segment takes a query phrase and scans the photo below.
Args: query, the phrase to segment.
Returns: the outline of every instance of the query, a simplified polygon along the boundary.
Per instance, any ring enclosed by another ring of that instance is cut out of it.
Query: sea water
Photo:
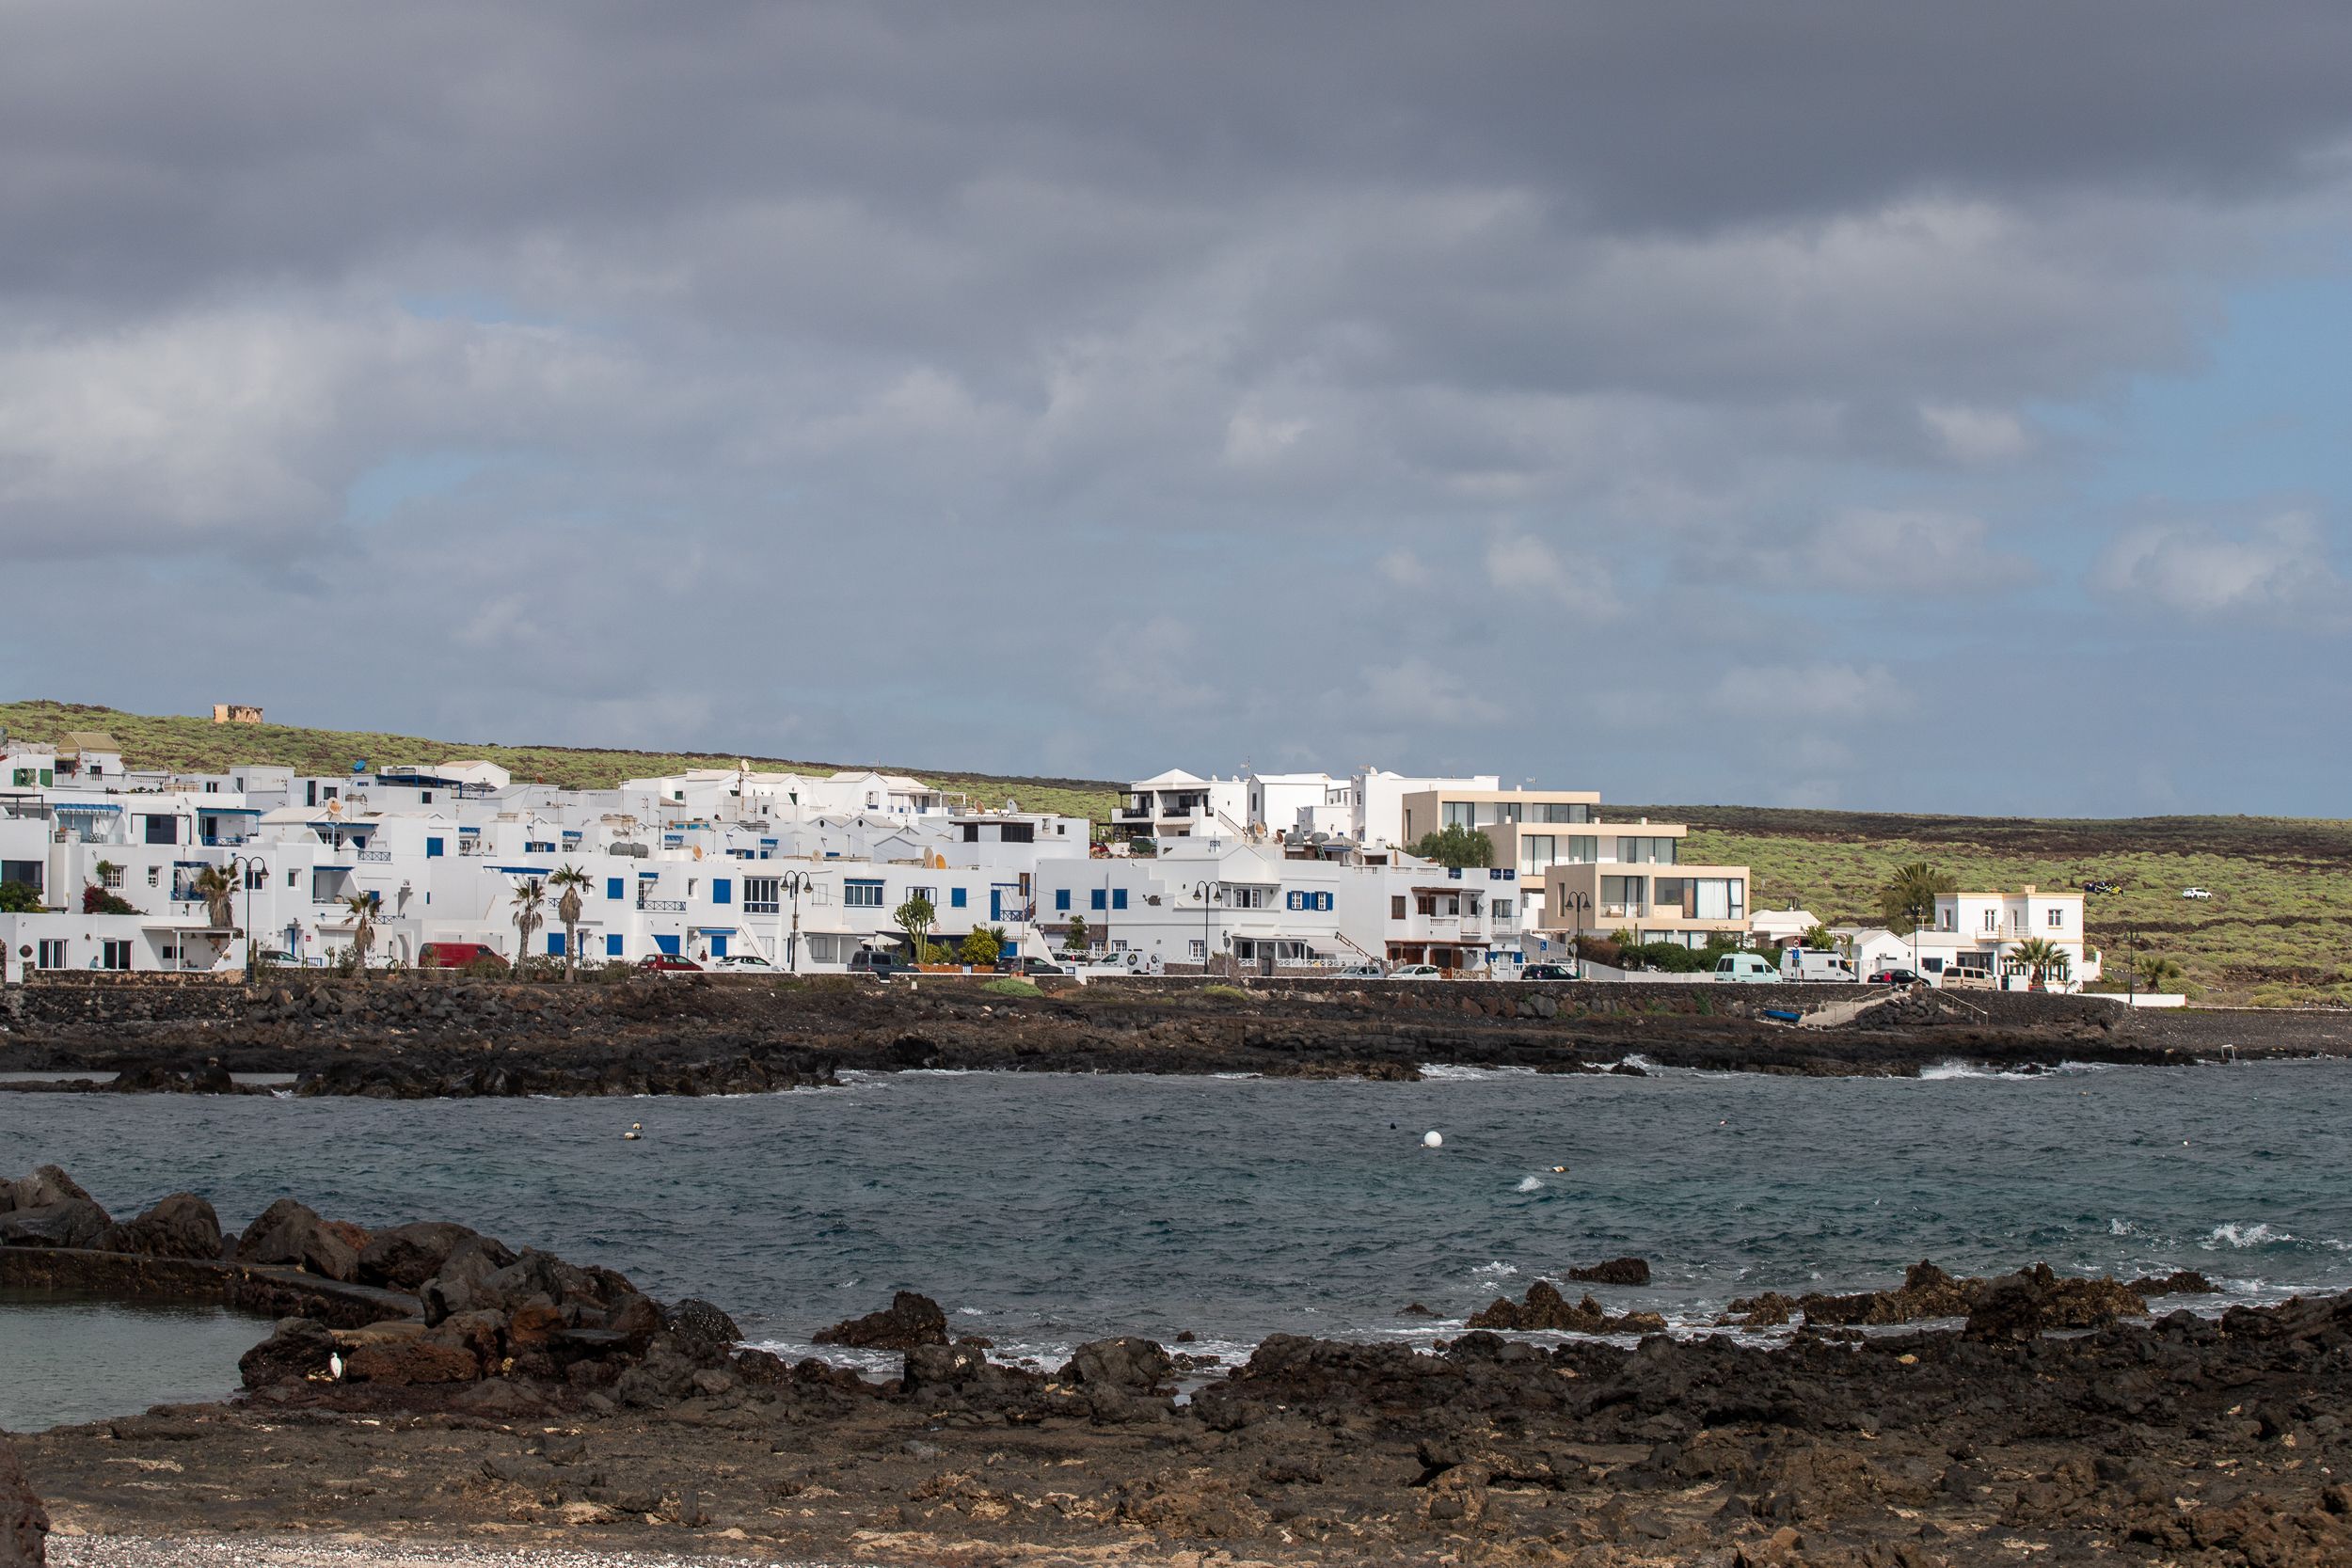
[[[0,1173],[60,1163],[119,1215],[183,1187],[208,1196],[232,1228],[284,1194],[368,1227],[441,1217],[622,1272],[657,1295],[716,1301],[757,1341],[800,1354],[819,1326],[886,1305],[894,1290],[923,1291],[1006,1354],[1056,1358],[1083,1338],[1131,1332],[1234,1352],[1273,1332],[1424,1339],[1455,1330],[1479,1305],[1573,1265],[1634,1253],[1653,1265],[1648,1288],[1597,1291],[1612,1309],[1647,1308],[1695,1330],[1740,1294],[1886,1287],[1922,1258],[1964,1274],[2045,1261],[2063,1272],[2136,1275],[2197,1268],[2242,1302],[2352,1285],[2352,1061],[2203,1068],[2083,1068],[2019,1078],[1950,1068],[1912,1080],[1661,1073],[1640,1078],[1435,1069],[1420,1084],[951,1072],[859,1076],[838,1089],[713,1099],[427,1101],[0,1094]],[[0,1357],[15,1335],[0,1315]]]

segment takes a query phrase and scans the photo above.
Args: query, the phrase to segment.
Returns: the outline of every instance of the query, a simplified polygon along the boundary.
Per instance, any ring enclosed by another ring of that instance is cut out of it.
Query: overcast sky
[[[255,700],[278,721],[432,734],[1117,777],[1180,766],[1486,770],[1626,799],[2081,815],[2199,811],[2344,815],[2352,711],[2352,5],[2249,3],[1289,5],[662,6],[0,1],[0,689],[164,712]]]

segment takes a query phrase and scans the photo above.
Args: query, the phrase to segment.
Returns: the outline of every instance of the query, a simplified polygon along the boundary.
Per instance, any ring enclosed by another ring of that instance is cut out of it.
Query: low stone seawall
[[[0,1287],[95,1292],[111,1299],[209,1302],[270,1318],[307,1316],[333,1327],[354,1328],[417,1316],[419,1307],[413,1296],[332,1280],[283,1266],[168,1258],[80,1249],[0,1246]]]

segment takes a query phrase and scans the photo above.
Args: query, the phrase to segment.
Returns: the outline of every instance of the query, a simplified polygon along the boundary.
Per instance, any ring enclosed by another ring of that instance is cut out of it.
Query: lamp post
[[[1205,880],[1196,884],[1195,894],[1201,901],[1203,913],[1202,973],[1204,980],[1210,975],[1210,957],[1213,945],[1211,938],[1211,913],[1215,901],[1222,895],[1222,884],[1215,880]]]
[[[2126,929],[2127,980],[2127,1003],[2136,1006],[2137,984],[2137,942],[2136,929],[2128,924]]]
[[[251,912],[251,896],[255,873],[267,874],[268,866],[263,858],[256,854],[243,854],[230,856],[225,864],[236,868],[242,883],[245,902],[245,938],[247,947],[246,965],[248,984],[258,983],[258,952],[255,944]]]
[[[792,906],[790,937],[787,947],[787,967],[789,973],[797,974],[797,953],[799,924],[799,904],[802,894],[814,885],[813,874],[794,871],[785,874],[780,879],[783,889],[790,897]]]
[[[1576,978],[1581,980],[1581,935],[1585,912],[1591,909],[1593,901],[1590,895],[1580,890],[1572,890],[1563,894],[1562,904],[1564,909],[1571,913],[1572,965]]]

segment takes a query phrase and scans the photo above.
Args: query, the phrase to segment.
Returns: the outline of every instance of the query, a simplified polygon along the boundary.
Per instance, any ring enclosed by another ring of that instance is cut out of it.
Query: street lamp
[[[1210,956],[1213,945],[1211,939],[1211,911],[1215,901],[1222,896],[1223,889],[1221,882],[1214,880],[1205,880],[1196,884],[1195,894],[1201,901],[1203,915],[1202,963],[1203,979],[1207,978],[1210,973]]]
[[[1581,936],[1584,913],[1592,908],[1593,901],[1590,895],[1580,890],[1569,890],[1563,895],[1562,903],[1564,910],[1571,912],[1572,965],[1576,978],[1581,980]]]
[[[266,876],[269,868],[266,861],[257,854],[231,855],[224,863],[228,867],[236,868],[242,883],[245,902],[245,939],[246,942],[246,968],[248,984],[258,983],[258,951],[255,944],[251,912],[251,896],[255,874]]]
[[[787,968],[789,973],[797,974],[797,952],[799,923],[799,904],[802,894],[815,885],[813,874],[796,871],[785,874],[780,879],[782,889],[791,899],[791,928],[787,950]]]

